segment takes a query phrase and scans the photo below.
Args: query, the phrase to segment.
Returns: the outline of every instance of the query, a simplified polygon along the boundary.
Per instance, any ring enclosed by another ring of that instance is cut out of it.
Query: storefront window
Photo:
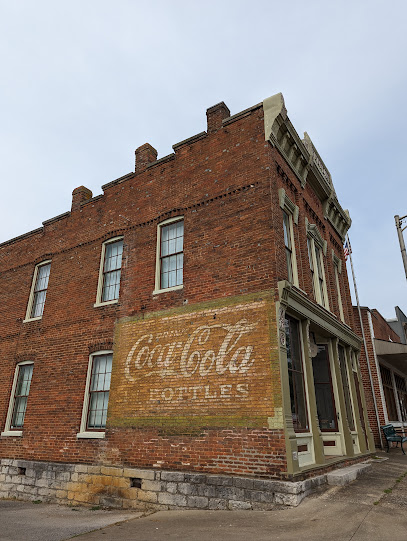
[[[304,431],[308,430],[308,425],[305,390],[303,365],[301,351],[301,344],[299,323],[296,319],[286,316],[285,322],[287,357],[289,381],[290,390],[291,408],[294,430],[297,431]]]
[[[380,365],[380,369],[386,405],[388,417],[389,421],[398,421],[398,417],[396,405],[395,398],[394,390],[390,370],[384,366]]]

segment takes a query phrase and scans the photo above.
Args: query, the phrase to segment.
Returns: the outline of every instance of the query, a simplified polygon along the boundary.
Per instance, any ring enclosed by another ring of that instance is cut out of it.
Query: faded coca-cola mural
[[[232,413],[250,408],[264,414],[269,410],[271,398],[271,354],[269,320],[270,316],[266,301],[259,301],[239,305],[186,313],[164,317],[155,317],[119,323],[116,334],[109,416],[111,420],[117,417],[140,417],[163,413],[176,414],[182,411],[211,415],[223,409]]]

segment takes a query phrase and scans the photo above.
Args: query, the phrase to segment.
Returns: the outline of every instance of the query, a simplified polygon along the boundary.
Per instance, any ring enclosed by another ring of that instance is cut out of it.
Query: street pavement
[[[331,487],[310,496],[296,508],[277,507],[270,511],[161,511],[148,514],[114,511],[92,511],[83,509],[74,512],[69,508],[42,504],[37,505],[19,502],[0,501],[0,541],[62,541],[78,534],[77,541],[167,541],[175,540],[200,541],[249,541],[299,540],[366,541],[407,540],[407,456],[403,455],[400,449],[392,449],[390,453],[377,453],[378,457],[387,457],[385,461],[373,460],[371,469],[362,477],[345,487]],[[31,530],[30,520],[35,520]],[[59,522],[61,530],[55,529]]]

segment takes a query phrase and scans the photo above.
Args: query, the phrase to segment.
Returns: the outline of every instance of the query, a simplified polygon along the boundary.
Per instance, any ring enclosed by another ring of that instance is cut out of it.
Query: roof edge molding
[[[330,173],[307,133],[304,133],[304,139],[301,139],[288,117],[283,95],[279,93],[267,98],[263,102],[265,139],[277,148],[299,180],[303,189],[307,182],[312,186],[315,192],[323,204],[324,215],[338,234],[343,242],[351,224],[351,220],[348,211],[342,208],[336,195]]]

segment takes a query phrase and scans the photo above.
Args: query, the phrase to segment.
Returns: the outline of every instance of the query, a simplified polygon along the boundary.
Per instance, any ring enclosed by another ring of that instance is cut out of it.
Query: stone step
[[[350,483],[360,476],[368,471],[372,466],[370,463],[358,463],[360,464],[355,464],[348,467],[339,469],[332,471],[327,474],[327,481],[329,485],[345,485]]]

